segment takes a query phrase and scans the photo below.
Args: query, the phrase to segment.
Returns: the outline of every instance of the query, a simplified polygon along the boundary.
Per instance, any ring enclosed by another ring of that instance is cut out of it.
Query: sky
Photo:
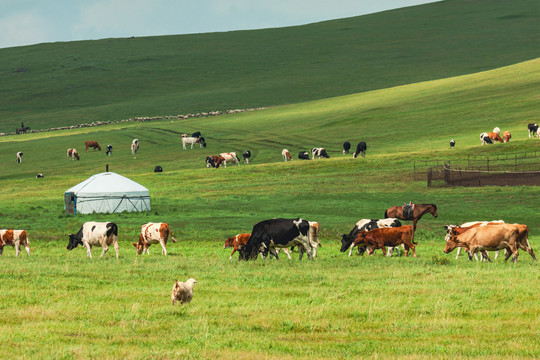
[[[0,48],[20,46],[49,42],[103,39],[136,36],[151,36],[218,32],[290,26],[361,15],[397,8],[433,2],[435,0],[0,0]]]

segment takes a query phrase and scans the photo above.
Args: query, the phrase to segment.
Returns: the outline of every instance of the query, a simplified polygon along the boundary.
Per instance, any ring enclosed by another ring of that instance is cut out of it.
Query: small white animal
[[[194,284],[198,282],[194,278],[190,278],[185,282],[180,282],[177,280],[175,280],[175,284],[173,286],[171,296],[172,302],[173,307],[177,300],[182,304],[190,302],[193,296],[193,292]]]

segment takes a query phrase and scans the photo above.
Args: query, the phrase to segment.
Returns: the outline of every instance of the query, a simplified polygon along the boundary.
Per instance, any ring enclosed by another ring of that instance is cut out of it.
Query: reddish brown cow
[[[503,139],[505,143],[510,141],[511,137],[511,133],[508,131],[504,131],[503,135]]]
[[[93,148],[95,152],[95,149],[98,149],[100,151],[101,151],[101,147],[98,143],[97,141],[85,141],[85,145],[86,151],[87,152],[89,147]]]
[[[238,251],[244,246],[245,246],[249,239],[251,234],[249,233],[243,233],[237,235],[233,237],[229,237],[225,242],[224,248],[233,247],[233,249],[230,256],[230,259],[232,259],[232,255],[237,251]]]
[[[0,230],[0,255],[2,255],[4,246],[8,245],[14,247],[16,251],[16,256],[18,256],[21,251],[20,247],[23,245],[29,256],[30,254],[29,241],[27,232],[24,230]]]
[[[446,245],[443,251],[448,254],[457,247],[462,247],[469,252],[469,260],[471,260],[474,254],[479,251],[487,250],[494,251],[504,249],[508,250],[505,258],[505,262],[512,254],[513,258],[512,261],[517,263],[518,251],[518,239],[525,237],[525,229],[521,226],[510,224],[499,224],[495,225],[490,225],[482,227],[476,227],[469,230],[460,235],[455,229],[450,230]]]
[[[355,244],[360,245],[368,245],[370,249],[368,254],[371,255],[377,249],[381,249],[386,257],[386,246],[392,247],[396,247],[404,243],[405,252],[405,256],[408,256],[409,248],[411,248],[413,252],[413,256],[416,257],[415,248],[416,243],[414,241],[414,229],[412,225],[404,225],[404,226],[392,228],[379,228],[368,231],[363,231],[359,233],[354,241]]]

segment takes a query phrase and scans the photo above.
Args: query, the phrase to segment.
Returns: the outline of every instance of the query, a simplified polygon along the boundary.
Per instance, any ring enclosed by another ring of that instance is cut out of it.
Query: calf
[[[250,156],[251,158],[251,154],[250,150],[245,150],[242,155],[245,163],[248,164],[249,162]]]
[[[225,241],[224,248],[233,247],[233,249],[230,255],[230,259],[232,259],[233,254],[237,251],[238,251],[244,246],[245,246],[248,241],[251,234],[249,233],[242,233],[240,234],[235,235],[237,236],[227,238]]]
[[[347,141],[343,143],[343,154],[348,154],[351,146],[350,142]]]
[[[22,152],[17,152],[16,155],[16,161],[17,163],[21,163],[22,162],[23,154]]]
[[[85,141],[85,146],[86,152],[88,152],[88,148],[93,148],[93,150],[94,152],[97,148],[100,152],[101,151],[101,147],[97,141]]]
[[[30,255],[29,241],[27,232],[24,230],[7,230],[3,229],[5,230],[0,230],[0,255],[2,255],[4,246],[8,245],[14,247],[16,251],[16,257],[20,254],[21,251],[20,246],[23,245],[28,255]]]
[[[358,244],[365,244],[371,247],[368,254],[372,255],[375,249],[381,249],[386,257],[386,246],[396,247],[403,244],[405,249],[405,256],[408,256],[409,248],[413,250],[413,256],[416,257],[415,248],[416,243],[414,241],[414,229],[412,225],[404,225],[404,226],[392,228],[379,228],[368,231],[363,231],[358,234],[354,242]]]
[[[309,153],[306,151],[301,151],[300,153],[299,151],[298,157],[299,159],[303,160],[307,160],[311,159],[309,157]]]
[[[355,153],[353,154],[353,158],[357,158],[359,154],[360,155],[363,157],[365,157],[366,152],[367,148],[367,144],[364,142],[359,142],[357,145]]]
[[[510,224],[499,224],[495,225],[489,225],[482,227],[475,227],[461,234],[455,228],[450,230],[443,253],[449,253],[457,247],[464,247],[469,253],[469,260],[471,260],[474,254],[479,251],[489,250],[493,251],[505,249],[508,250],[505,261],[512,255],[512,262],[517,262],[518,252],[518,239],[520,236],[520,230],[518,226]]]
[[[119,258],[118,233],[118,228],[116,224],[111,222],[86,222],[81,227],[79,231],[75,234],[69,234],[69,242],[67,247],[68,251],[73,249],[80,245],[86,248],[88,257],[92,258],[91,247],[99,245],[102,246],[103,250],[100,256],[101,258],[108,250],[108,245],[113,244],[116,252],[116,257]]]
[[[141,226],[141,232],[137,243],[132,243],[137,250],[138,255],[146,253],[149,255],[149,248],[151,244],[155,244],[159,243],[162,248],[162,254],[167,256],[166,245],[170,234],[171,240],[175,243],[178,241],[172,236],[168,223],[151,223],[151,222]]]
[[[113,148],[111,144],[108,144],[106,148],[106,155],[109,156],[112,154],[112,150]]]
[[[283,149],[282,152],[283,161],[293,160],[292,157],[287,149]]]
[[[398,227],[402,226],[401,222],[395,218],[386,218],[384,219],[362,219],[357,222],[349,234],[340,234],[342,237],[341,241],[342,245],[340,251],[344,252],[349,248],[349,256],[352,256],[353,247],[358,246],[354,242],[359,232],[363,231],[367,231],[378,228],[389,227]],[[362,250],[366,249],[363,247],[359,247],[359,252],[362,253],[361,249]],[[399,249],[397,249],[397,250],[399,254]]]
[[[539,128],[538,124],[528,124],[528,128],[529,138],[534,137],[536,136]]]
[[[80,160],[80,158],[76,149],[74,148],[69,148],[67,151],[67,158],[73,160]]]
[[[319,159],[322,157],[326,158],[330,158],[325,149],[325,148],[320,147],[318,148],[313,148],[311,149],[312,159],[316,158],[315,157],[316,155]]]

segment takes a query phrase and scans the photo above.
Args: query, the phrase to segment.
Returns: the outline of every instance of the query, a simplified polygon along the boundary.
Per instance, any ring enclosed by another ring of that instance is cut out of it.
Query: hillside
[[[0,132],[11,132],[23,122],[34,129],[102,120],[118,120],[136,116],[173,115],[193,112],[297,103],[488,70],[535,58],[540,54],[538,24],[540,20],[539,9],[536,0],[521,0],[512,2],[456,0],[424,5],[369,15],[288,28],[190,35],[45,44],[0,50]]]

